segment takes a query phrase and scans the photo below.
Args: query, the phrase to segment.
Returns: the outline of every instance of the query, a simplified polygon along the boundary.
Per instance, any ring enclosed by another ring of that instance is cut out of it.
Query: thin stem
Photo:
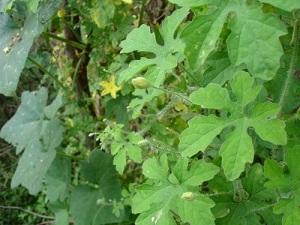
[[[54,81],[55,79],[55,83],[56,81],[62,89],[66,89],[62,84],[57,78],[58,77],[56,77],[45,68],[36,61],[36,60],[29,56],[28,59],[30,61],[34,64],[42,71],[46,74],[50,76]]]
[[[143,16],[145,8],[146,0],[142,0],[142,4],[140,13],[139,17],[138,26],[139,28],[142,24],[143,20]]]
[[[289,67],[288,73],[281,91],[279,102],[280,106],[282,107],[287,103],[285,103],[292,80],[296,63],[299,56],[299,52],[300,34],[300,23],[299,25],[297,17],[295,20],[294,28],[294,30],[295,28],[292,42],[294,45],[291,60]]]
[[[162,88],[156,87],[153,86],[152,88],[159,90],[160,90],[166,93],[170,93],[175,95],[181,99],[182,99],[186,102],[184,103],[193,104],[190,100],[181,94],[177,92],[171,90],[167,90]],[[173,99],[176,101],[179,99]]]
[[[80,68],[82,61],[83,56],[82,58],[81,56],[76,66],[73,78],[72,85],[72,90],[75,90],[75,85],[77,80],[79,68]]]
[[[0,205],[0,208],[7,209],[19,210],[37,217],[47,219],[55,220],[55,217],[46,216],[42,214],[37,213],[29,210],[24,209],[20,207],[14,206],[6,206]]]
[[[78,49],[85,50],[86,48],[86,46],[84,44],[80,43],[70,40],[60,37],[51,33],[45,32],[43,32],[43,36],[44,34],[47,38],[48,37],[64,42],[71,46],[72,46]]]
[[[58,157],[63,158],[72,159],[77,161],[81,161],[85,159],[83,157],[79,157],[65,154],[60,152],[58,152],[56,153]]]
[[[185,72],[186,72],[189,77],[193,79],[192,80],[196,83],[198,87],[202,87],[201,83],[199,83],[193,75],[181,64],[178,64],[179,68],[183,70]]]
[[[152,126],[156,121],[157,123],[157,120],[165,114],[166,114],[167,111],[171,108],[172,108],[175,103],[175,101],[173,100],[171,101],[158,113],[157,114],[148,124],[145,128],[138,132],[141,136],[145,136],[144,135]]]

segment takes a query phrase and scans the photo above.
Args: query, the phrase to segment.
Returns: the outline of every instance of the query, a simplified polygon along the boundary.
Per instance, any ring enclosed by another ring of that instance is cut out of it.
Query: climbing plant
[[[239,0],[139,0],[106,0],[102,1],[86,0],[31,0],[7,0],[0,3],[0,93],[6,96],[4,102],[13,94],[19,107],[1,128],[0,137],[15,148],[19,163],[11,179],[11,189],[23,185],[31,195],[44,196],[50,215],[42,219],[61,225],[71,223],[88,225],[107,224],[179,224],[204,225],[271,224],[296,225],[300,219],[300,144],[299,140],[300,70],[300,6],[297,1]],[[29,77],[34,77],[35,86],[28,85]]]

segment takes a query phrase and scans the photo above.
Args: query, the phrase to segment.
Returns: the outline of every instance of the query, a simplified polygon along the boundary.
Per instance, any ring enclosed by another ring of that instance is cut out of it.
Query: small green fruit
[[[152,83],[145,78],[143,77],[138,77],[133,79],[132,80],[132,84],[136,87],[134,88],[141,89],[145,89],[153,86]]]
[[[145,147],[149,146],[149,142],[146,140],[142,140],[137,143],[137,145],[141,147]]]

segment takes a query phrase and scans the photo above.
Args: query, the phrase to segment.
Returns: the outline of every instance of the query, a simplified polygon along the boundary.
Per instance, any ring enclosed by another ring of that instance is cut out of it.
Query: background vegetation
[[[177,224],[205,225],[240,224],[297,225],[300,220],[300,131],[299,127],[300,83],[300,5],[298,1],[268,0],[76,0],[1,0],[0,5],[0,158],[0,175],[0,224],[70,224],[87,225],[110,224],[172,225]]]

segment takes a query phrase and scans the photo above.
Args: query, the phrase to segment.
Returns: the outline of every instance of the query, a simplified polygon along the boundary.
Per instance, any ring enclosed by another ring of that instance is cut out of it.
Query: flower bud
[[[146,79],[147,78],[142,77],[139,77],[132,79],[132,84],[136,87],[134,88],[141,89],[145,89],[151,87],[152,87],[152,86],[151,82]]]
[[[182,194],[181,198],[187,201],[193,201],[196,197],[196,195],[192,192],[186,192]]]

